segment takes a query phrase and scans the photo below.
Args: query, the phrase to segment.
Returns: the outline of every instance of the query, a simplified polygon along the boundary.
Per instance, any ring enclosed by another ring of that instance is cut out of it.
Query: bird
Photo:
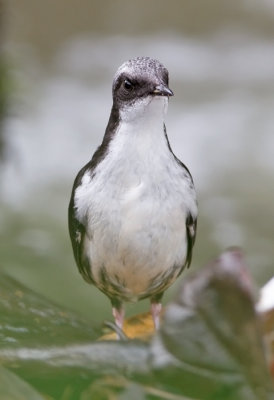
[[[146,298],[150,299],[150,309],[156,331],[159,327],[163,293],[179,276],[185,268],[190,266],[196,234],[198,213],[196,193],[192,177],[188,169],[174,154],[169,141],[165,124],[165,117],[170,97],[174,94],[169,87],[169,72],[158,60],[148,57],[137,57],[124,62],[118,69],[114,77],[112,88],[113,102],[109,119],[101,145],[97,149],[90,160],[78,173],[74,182],[68,211],[69,231],[75,260],[82,277],[89,283],[94,285],[110,299],[116,326],[122,330],[125,314],[124,303],[138,301]]]

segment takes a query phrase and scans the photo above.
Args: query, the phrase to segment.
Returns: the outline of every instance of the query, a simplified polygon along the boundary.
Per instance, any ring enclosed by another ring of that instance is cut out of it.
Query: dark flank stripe
[[[190,172],[186,166],[186,165],[181,162],[181,160],[179,160],[173,152],[172,147],[171,149],[170,143],[168,138],[165,123],[164,126],[164,132],[167,144],[169,150],[173,156],[176,162],[184,169],[186,173],[185,176],[189,178],[192,185],[191,187],[194,188],[193,180],[192,176]]]
[[[83,253],[83,245],[86,229],[86,221],[79,221],[77,218],[75,206],[75,193],[77,189],[81,184],[84,174],[89,170],[91,178],[91,180],[96,172],[96,168],[104,158],[107,153],[109,145],[114,135],[119,124],[119,112],[117,108],[113,106],[109,120],[102,143],[96,151],[90,161],[80,170],[75,179],[72,190],[68,211],[68,215],[69,231],[75,260],[79,270],[85,280],[91,283],[95,283],[91,272],[92,266],[91,266]]]
[[[189,213],[186,220],[186,224],[187,242],[187,248],[186,265],[188,269],[190,265],[191,264],[193,247],[195,242],[197,226],[197,221],[196,217],[195,220],[191,214],[192,213]]]

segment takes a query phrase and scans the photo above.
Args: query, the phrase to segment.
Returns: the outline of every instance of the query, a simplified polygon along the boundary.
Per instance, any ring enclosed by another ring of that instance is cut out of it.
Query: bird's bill
[[[152,94],[162,96],[173,96],[174,94],[172,90],[169,87],[162,84],[158,85],[157,85],[152,92]]]

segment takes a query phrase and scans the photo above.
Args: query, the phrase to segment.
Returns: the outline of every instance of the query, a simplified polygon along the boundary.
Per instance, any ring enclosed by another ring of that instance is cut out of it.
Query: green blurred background
[[[67,228],[67,210],[72,184],[77,171],[87,162],[101,141],[110,111],[112,78],[118,66],[127,59],[141,55],[157,58],[170,70],[170,86],[176,95],[171,99],[166,123],[170,141],[175,152],[192,171],[199,199],[198,233],[191,270],[198,269],[228,246],[236,245],[244,248],[248,265],[259,287],[273,275],[274,193],[273,171],[274,165],[274,0],[255,1],[185,0],[116,1],[36,0],[9,0],[1,4],[1,56],[8,73],[1,86],[9,95],[1,128],[0,195],[0,268],[26,285],[59,304],[73,310],[98,324],[111,317],[111,309],[108,299],[95,288],[86,284],[78,273],[73,259]],[[148,309],[147,301],[127,306],[127,315]],[[166,302],[176,289],[177,282],[164,297]]]

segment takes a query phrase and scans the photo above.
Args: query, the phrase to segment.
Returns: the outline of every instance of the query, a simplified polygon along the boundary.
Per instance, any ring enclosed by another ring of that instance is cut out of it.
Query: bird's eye
[[[131,83],[128,79],[125,79],[124,83],[124,87],[128,90],[131,90],[133,87],[132,81]]]

